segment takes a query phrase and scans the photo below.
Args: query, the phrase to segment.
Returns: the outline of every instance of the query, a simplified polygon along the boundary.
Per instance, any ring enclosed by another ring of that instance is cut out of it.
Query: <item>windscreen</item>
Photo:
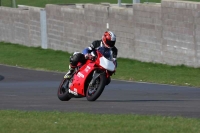
[[[103,47],[99,47],[98,50],[103,56],[109,60],[112,60],[112,56],[110,48]]]

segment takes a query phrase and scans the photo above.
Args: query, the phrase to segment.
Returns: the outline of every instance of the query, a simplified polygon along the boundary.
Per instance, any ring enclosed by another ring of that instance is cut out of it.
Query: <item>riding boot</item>
[[[67,79],[71,78],[72,75],[75,69],[73,66],[72,68],[69,64],[69,69],[65,76],[65,78],[69,78]]]

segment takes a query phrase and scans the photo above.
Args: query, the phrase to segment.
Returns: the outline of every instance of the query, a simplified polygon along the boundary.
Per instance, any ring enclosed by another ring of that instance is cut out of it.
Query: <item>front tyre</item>
[[[61,82],[59,86],[57,94],[58,98],[62,101],[68,101],[72,98],[71,97],[68,90],[69,90],[68,86],[69,82],[69,80],[64,78]]]
[[[94,85],[89,85],[86,92],[86,97],[88,101],[95,101],[102,93],[105,87],[106,83],[106,79],[105,74],[101,74],[98,78],[96,78]]]

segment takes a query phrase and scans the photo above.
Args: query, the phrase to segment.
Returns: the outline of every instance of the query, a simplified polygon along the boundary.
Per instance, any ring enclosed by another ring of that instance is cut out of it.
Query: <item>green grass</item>
[[[92,132],[99,133],[200,133],[200,119],[196,119],[177,117],[150,116],[128,115],[120,115],[98,114],[76,113],[52,112],[38,112],[32,111],[34,112],[20,111],[6,111],[8,110],[2,111],[1,109],[0,114],[0,132],[3,133],[64,133],[62,132],[69,133],[88,133]]]
[[[167,65],[150,63],[146,63],[134,60],[126,59],[119,59],[118,61],[119,67],[117,71],[117,75],[113,78],[122,79],[136,81],[144,82],[148,82],[166,84],[178,85],[187,86],[193,86],[200,87],[200,81],[199,83],[200,77],[200,75],[197,73],[200,73],[200,68],[197,68],[187,67],[183,65],[179,66],[171,66]]]
[[[135,60],[119,58],[118,61],[118,65],[115,76],[111,77],[115,79],[146,82],[177,85],[188,86],[200,87],[200,68],[194,68],[183,66],[171,66],[167,65],[150,63],[146,63]],[[6,43],[0,42],[0,64],[5,64],[22,67],[43,70],[48,70],[52,71],[67,72],[69,63],[69,58],[70,54],[66,52],[62,51],[55,51],[49,49],[45,50],[38,47],[37,48],[33,47],[28,47],[15,44]]]
[[[77,3],[100,3],[104,2],[111,3],[116,3],[119,1],[117,0],[94,0],[96,1],[92,0],[34,0],[30,1],[26,0],[16,0],[16,3],[20,5],[26,5],[40,7],[45,7],[46,4],[62,4]],[[2,0],[2,5],[6,6],[10,6],[12,5],[11,0],[7,1],[9,0]],[[132,3],[132,0],[121,0],[122,3]],[[160,0],[150,0],[149,1],[154,2],[159,2],[160,4]],[[143,2],[145,2],[149,0],[140,0]]]
[[[19,66],[28,68],[32,68],[42,70],[62,71],[66,71],[68,68],[69,58],[70,54],[66,52],[50,50],[51,49],[45,50],[44,50],[38,47],[34,48],[29,48],[29,47],[12,44],[6,43],[0,43],[0,63],[2,64],[6,64],[15,66]]]
[[[33,1],[25,0],[16,0],[16,3],[19,5],[26,5],[40,7],[45,7],[46,4],[60,4],[75,3],[100,3],[105,2],[112,3],[116,3],[119,1],[117,0],[94,0],[96,1],[92,0],[31,0]],[[1,0],[3,6],[7,6],[12,7],[12,0]],[[160,0],[139,0],[142,2],[140,3],[147,2],[154,2],[159,3],[162,1]],[[132,3],[132,0],[121,0],[122,3]],[[187,0],[190,1],[195,1],[200,2],[200,0]]]

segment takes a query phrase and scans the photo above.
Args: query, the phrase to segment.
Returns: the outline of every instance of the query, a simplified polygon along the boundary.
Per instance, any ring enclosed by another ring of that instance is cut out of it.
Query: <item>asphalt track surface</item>
[[[98,100],[94,102],[90,102],[85,99],[87,98],[74,98],[69,101],[64,102],[60,101],[57,97],[57,89],[64,74],[64,73],[49,72],[32,70],[8,66],[0,65],[0,110],[10,109],[18,110],[51,111],[78,112],[82,112],[102,114],[133,114],[152,115],[175,116],[179,116],[196,118],[200,118],[200,88],[185,87],[177,86],[164,85],[143,83],[129,82],[114,80],[107,86],[102,94]]]

